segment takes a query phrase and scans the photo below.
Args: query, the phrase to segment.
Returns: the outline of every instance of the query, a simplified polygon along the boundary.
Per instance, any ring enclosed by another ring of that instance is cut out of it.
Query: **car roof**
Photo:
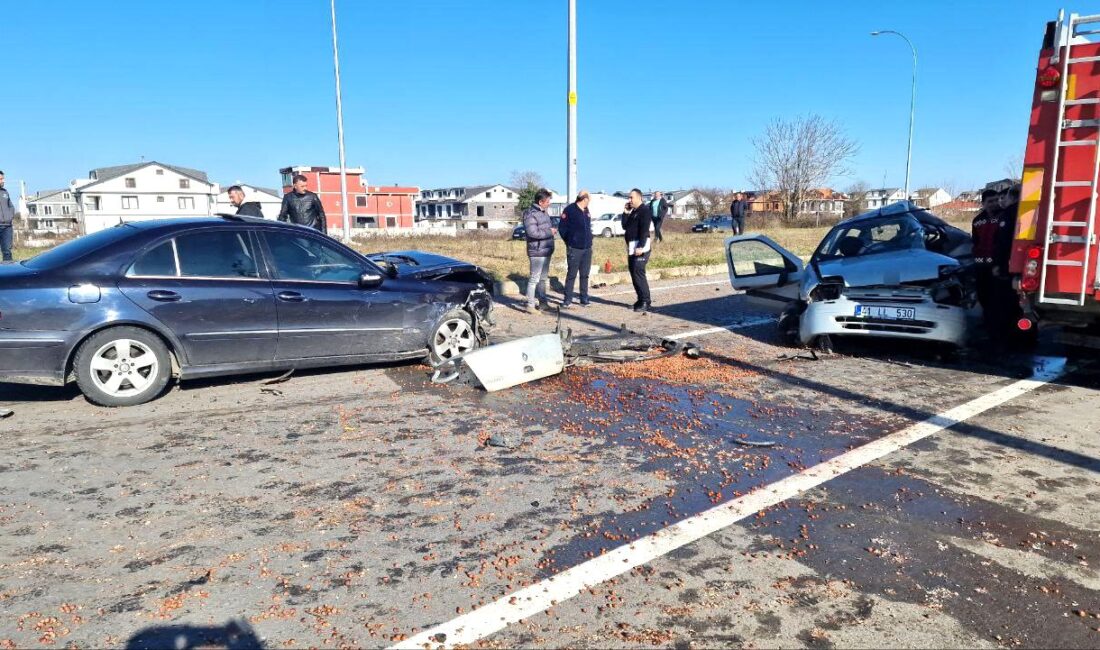
[[[115,227],[124,227],[148,234],[187,230],[199,227],[231,227],[246,224],[256,226],[264,226],[277,229],[294,230],[300,230],[304,226],[257,217],[248,217],[225,214],[211,217],[182,217],[126,222]]]
[[[946,223],[941,219],[930,212],[926,209],[908,201],[901,201],[840,221],[837,225],[850,224],[866,220],[909,214],[919,219],[921,217],[930,217],[936,221]]]

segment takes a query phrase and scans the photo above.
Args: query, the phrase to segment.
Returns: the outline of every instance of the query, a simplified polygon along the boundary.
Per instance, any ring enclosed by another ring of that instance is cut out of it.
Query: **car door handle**
[[[182,297],[176,292],[168,290],[152,290],[147,293],[147,297],[153,300],[163,302],[173,302],[180,301]]]
[[[278,298],[283,301],[290,302],[302,302],[306,300],[305,296],[297,292],[289,291],[284,291],[277,294]]]

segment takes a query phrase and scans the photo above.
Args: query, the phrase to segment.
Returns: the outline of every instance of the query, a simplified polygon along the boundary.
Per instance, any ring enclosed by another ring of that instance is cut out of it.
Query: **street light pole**
[[[346,243],[351,241],[350,220],[348,207],[347,190],[346,167],[342,115],[342,107],[340,74],[337,39],[337,29],[335,5],[335,0],[331,0],[332,32],[334,59],[338,139],[339,151],[341,202],[343,231],[343,239]]]
[[[884,34],[893,34],[903,39],[909,46],[912,52],[913,61],[912,76],[911,105],[910,110],[909,133],[906,168],[905,183],[905,192],[906,200],[910,199],[909,191],[911,159],[915,111],[916,76],[917,66],[917,52],[911,41],[907,37],[901,33],[893,30],[880,30],[871,32],[872,37]]]
[[[577,142],[576,119],[577,98],[576,85],[576,0],[568,0],[568,63],[567,126],[567,191],[566,202],[572,201],[578,192],[577,181]]]

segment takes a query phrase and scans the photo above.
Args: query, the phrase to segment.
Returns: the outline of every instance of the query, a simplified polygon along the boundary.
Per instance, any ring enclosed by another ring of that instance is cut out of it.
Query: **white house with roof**
[[[911,201],[921,207],[928,209],[933,209],[941,205],[951,202],[953,198],[950,193],[942,188],[920,188],[911,194]]]
[[[70,185],[70,189],[79,207],[85,233],[91,233],[126,222],[178,217],[208,216],[214,214],[219,192],[218,184],[209,182],[206,172],[153,161],[93,169],[87,179],[74,180]]]
[[[26,230],[35,235],[43,235],[49,233],[56,235],[76,234],[79,230],[79,207],[76,201],[74,193],[68,188],[41,191],[26,197]]]
[[[221,184],[214,210],[214,214],[236,214],[236,208],[229,202],[228,189],[234,185],[240,186],[244,193],[244,202],[259,202],[264,218],[273,220],[277,219],[282,203],[282,191],[270,188],[263,188],[239,181]]]
[[[444,223],[460,228],[471,229],[496,229],[509,227],[518,221],[515,212],[518,201],[519,190],[500,184],[495,185],[465,186],[421,190],[415,213],[417,222],[429,222],[432,226]]]
[[[868,190],[862,194],[860,209],[865,211],[877,209],[895,203],[901,202],[907,200],[904,190],[900,188],[879,188]]]

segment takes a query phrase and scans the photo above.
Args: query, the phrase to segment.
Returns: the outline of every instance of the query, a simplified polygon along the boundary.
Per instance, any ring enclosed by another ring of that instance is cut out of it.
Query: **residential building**
[[[697,207],[700,195],[694,188],[689,190],[676,190],[665,192],[665,196],[669,203],[670,208],[669,213],[669,218],[680,219],[696,220],[709,215],[697,215]]]
[[[905,192],[900,188],[878,188],[865,191],[860,199],[861,205],[859,206],[861,211],[869,211],[906,200]]]
[[[519,191],[501,184],[494,185],[466,186],[421,190],[417,204],[416,213],[416,221],[443,222],[451,223],[460,228],[473,229],[493,229],[510,227],[518,221],[516,213]],[[560,197],[559,203],[563,202],[565,197]]]
[[[416,210],[415,203],[421,189],[411,186],[367,186],[364,174],[364,168],[345,168],[350,223],[353,230],[404,230],[414,227]],[[299,173],[307,178],[307,188],[320,196],[326,215],[329,232],[340,231],[343,227],[343,216],[341,201],[341,171],[339,167],[308,166],[293,166],[280,169],[283,195],[292,190],[292,178]],[[273,216],[277,217],[279,211],[277,208]]]
[[[952,197],[947,191],[942,188],[921,188],[911,194],[910,200],[918,206],[928,209],[933,209],[951,201]]]
[[[981,190],[974,190],[972,191],[964,191],[959,193],[955,200],[961,202],[971,202],[980,203],[981,199]]]
[[[758,190],[752,191],[748,191],[742,190],[741,192],[747,196],[750,203],[750,213],[769,214],[779,214],[785,212],[786,201],[779,192],[762,191]]]
[[[32,234],[39,235],[50,233],[57,235],[71,234],[79,232],[79,207],[74,197],[74,193],[68,188],[41,191],[26,198],[26,230]]]
[[[958,213],[966,213],[977,212],[981,207],[980,202],[976,200],[972,201],[964,200],[956,198],[956,199],[937,206],[938,211],[942,216],[953,212]]]
[[[845,194],[826,188],[810,190],[800,204],[800,214],[815,214],[821,216],[840,217],[844,215],[845,204],[848,198]]]
[[[280,212],[283,193],[275,189],[260,187],[239,181],[221,184],[215,207],[214,214],[236,214],[236,208],[230,203],[227,189],[235,185],[240,186],[244,193],[244,202],[259,202],[264,218],[275,220]]]
[[[71,181],[70,190],[78,206],[84,232],[91,233],[125,222],[178,217],[207,216],[212,214],[217,200],[218,186],[208,180],[205,172],[188,168],[151,161],[132,164],[92,169],[88,178]]]

